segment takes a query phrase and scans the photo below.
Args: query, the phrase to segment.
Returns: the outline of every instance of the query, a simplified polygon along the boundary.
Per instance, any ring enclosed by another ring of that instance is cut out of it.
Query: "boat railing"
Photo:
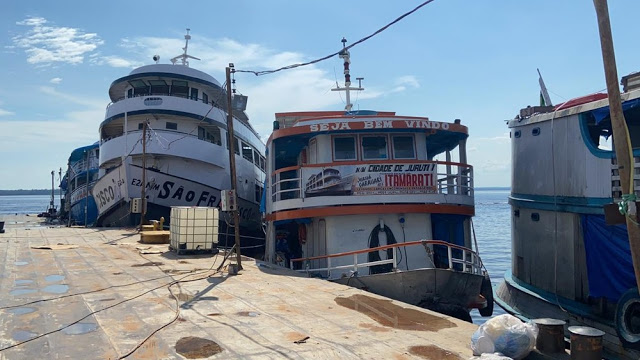
[[[152,96],[168,96],[186,99],[202,102],[208,104],[213,104],[219,107],[219,106],[213,99],[209,98],[205,100],[204,98],[200,97],[196,97],[188,95],[182,94],[176,94],[161,92],[163,93],[157,93],[145,92],[147,93],[142,93],[129,96],[123,96],[116,99],[107,104],[106,109],[107,109],[114,104],[123,100],[134,98],[138,98]]]
[[[392,251],[392,258],[384,260],[361,262],[358,261],[358,255],[378,251],[419,245],[423,246],[429,257],[433,260],[434,252],[437,247],[441,247],[446,248],[447,259],[445,263],[445,269],[478,275],[483,275],[483,267],[482,262],[478,254],[474,251],[466,247],[439,240],[420,240],[415,241],[386,245],[364,249],[319,256],[291,259],[289,267],[293,270],[310,274],[312,273],[327,272],[329,278],[331,278],[331,271],[334,270],[348,269],[354,272],[358,272],[361,268],[369,268],[373,266],[388,264],[392,264],[392,271],[397,271],[396,251]],[[340,258],[353,256],[353,264],[331,266],[332,259]],[[310,263],[315,260],[326,260],[326,267],[310,268]],[[304,263],[301,269],[296,269],[294,264],[300,262]]]
[[[93,169],[98,168],[99,162],[97,157],[93,156],[88,159],[84,158],[76,162],[71,165],[72,175],[74,176],[88,170],[89,169]]]
[[[327,164],[309,164],[302,166],[293,166],[279,169],[272,173],[271,182],[271,194],[273,202],[292,199],[305,199],[305,191],[314,190],[313,183],[304,184],[311,181],[325,180],[321,175],[317,180],[312,177],[302,179],[303,172],[313,172],[316,168],[318,173],[322,173],[322,168],[330,168],[339,171],[343,169],[352,171],[354,170],[345,168],[345,165]],[[474,196],[473,169],[471,165],[453,162],[433,161],[422,161],[417,164],[435,164],[435,182],[433,189],[424,191],[418,190],[407,194],[434,194]],[[394,187],[392,185],[387,194],[383,192],[376,193],[380,195],[403,194],[401,191],[392,191]],[[381,164],[414,164],[417,162],[378,162]],[[373,163],[356,164],[355,166],[361,166],[365,167],[372,164]],[[351,174],[342,173],[343,178]],[[353,165],[346,165],[347,168]],[[445,169],[444,172],[438,170]]]

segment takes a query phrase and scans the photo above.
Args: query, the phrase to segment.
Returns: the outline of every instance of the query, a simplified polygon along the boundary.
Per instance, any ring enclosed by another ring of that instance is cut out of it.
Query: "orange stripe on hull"
[[[451,214],[473,216],[475,215],[475,208],[472,206],[444,204],[387,204],[383,205],[359,205],[337,206],[279,211],[265,216],[268,221],[289,220],[303,218],[348,215],[362,215],[377,214],[400,213],[428,213]]]

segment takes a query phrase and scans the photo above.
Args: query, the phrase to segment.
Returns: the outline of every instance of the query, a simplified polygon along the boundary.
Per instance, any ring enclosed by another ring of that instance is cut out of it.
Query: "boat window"
[[[254,163],[259,167],[260,161],[260,156],[257,150],[254,149],[253,152],[254,159]]]
[[[240,155],[240,149],[238,145],[238,141],[237,137],[234,137],[235,142],[234,151],[236,155]],[[226,135],[226,139],[227,149],[229,149],[229,145],[230,143],[229,138],[229,134],[227,131]]]
[[[138,130],[142,130],[143,129],[143,125],[145,125],[141,122],[142,123],[138,123]]]
[[[151,86],[151,95],[168,95],[169,93],[169,87],[167,83],[163,80],[149,80],[149,82]]]
[[[521,132],[520,130],[516,130],[514,134],[515,138],[520,138],[521,136]]]
[[[255,200],[256,202],[260,202],[262,197],[262,192],[263,190],[261,186],[257,184],[255,184]]]
[[[253,151],[252,147],[244,142],[241,142],[242,146],[242,154],[244,158],[251,162],[253,161]]]
[[[127,91],[127,97],[129,98],[133,97],[133,88],[129,88]]]
[[[334,140],[334,152],[335,160],[356,160],[355,137],[334,137],[333,142]]]
[[[532,130],[532,134],[533,136],[537,136],[540,135],[541,130],[539,129],[541,128],[537,127]]]
[[[191,99],[194,100],[198,100],[198,89],[196,88],[191,88]]]
[[[172,81],[171,90],[171,95],[173,96],[184,97],[184,98],[188,97],[188,92],[189,90],[187,81],[182,81],[174,80]]]
[[[387,150],[387,140],[386,136],[363,136],[361,140],[362,142],[362,156],[363,160],[384,159],[388,159]]]
[[[202,99],[203,103],[208,103],[208,96],[207,94],[203,92],[202,95]]]
[[[260,168],[264,171],[266,171],[265,164],[266,166],[266,162],[265,157],[261,156],[260,157]]]
[[[177,130],[177,123],[171,122],[166,122],[166,129],[175,130]]]
[[[214,126],[200,127],[199,125],[198,130],[198,138],[201,140],[207,141],[217,145],[221,145],[221,139],[220,130],[218,127]]]
[[[405,136],[393,136],[393,155],[395,159],[415,159],[414,137],[409,135]]]
[[[129,81],[129,83],[133,88],[134,89],[133,96],[141,96],[148,95],[149,93],[149,88],[146,83],[142,80],[137,79],[139,80],[133,80]]]

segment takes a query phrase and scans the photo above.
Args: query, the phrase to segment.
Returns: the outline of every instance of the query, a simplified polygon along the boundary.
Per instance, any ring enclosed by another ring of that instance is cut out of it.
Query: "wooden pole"
[[[232,93],[231,88],[231,70],[234,66],[231,62],[227,68],[226,66],[226,81],[227,103],[227,127],[229,143],[229,161],[230,165],[231,187],[234,193],[234,203],[237,209],[233,211],[235,240],[236,262],[237,262],[238,270],[242,270],[241,260],[240,239],[239,228],[240,224],[238,207],[237,184],[235,153],[235,146],[237,145],[234,134],[233,125]]]
[[[141,213],[140,226],[139,230],[142,231],[145,222],[146,208],[146,148],[146,141],[147,123],[146,119],[143,123],[142,144],[142,177],[141,200]]]
[[[604,67],[609,101],[610,112],[616,156],[621,182],[622,194],[634,194],[634,183],[633,178],[634,164],[628,129],[624,118],[618,82],[618,77],[609,16],[607,0],[593,0],[597,16]],[[640,289],[640,229],[636,224],[638,220],[634,201],[629,207],[629,214],[625,216],[632,258],[636,280],[636,284]]]

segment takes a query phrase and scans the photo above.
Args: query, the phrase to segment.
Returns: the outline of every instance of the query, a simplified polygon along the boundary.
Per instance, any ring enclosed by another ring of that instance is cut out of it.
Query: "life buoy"
[[[625,348],[640,349],[640,296],[638,292],[638,288],[631,288],[620,297],[616,308],[615,319],[616,331],[620,340]]]
[[[485,275],[482,281],[480,294],[485,298],[487,302],[487,306],[478,310],[482,317],[487,317],[492,316],[493,313],[494,303],[493,291],[491,281],[489,275]]]

